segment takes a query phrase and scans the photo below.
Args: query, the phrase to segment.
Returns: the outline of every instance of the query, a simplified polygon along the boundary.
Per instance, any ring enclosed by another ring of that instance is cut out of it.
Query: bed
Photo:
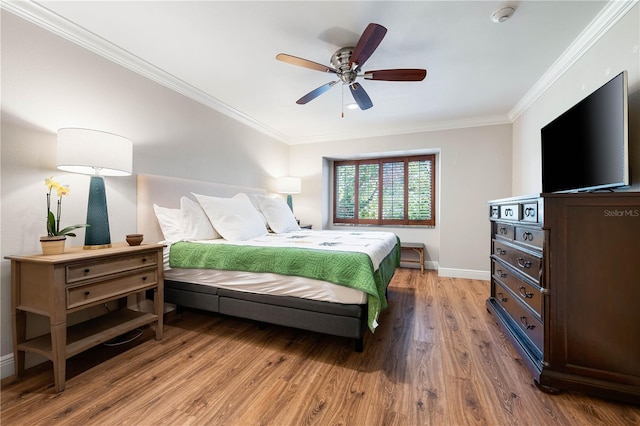
[[[275,324],[354,339],[355,351],[362,352],[365,333],[374,331],[378,325],[379,315],[386,307],[386,289],[399,262],[400,243],[396,235],[386,232],[330,231],[302,230],[283,210],[284,201],[262,189],[140,174],[137,179],[137,226],[146,243],[164,241],[167,246],[164,259],[165,301],[183,307],[204,310],[254,320],[260,323]],[[228,223],[249,214],[248,222]],[[254,215],[257,211],[262,230]]]

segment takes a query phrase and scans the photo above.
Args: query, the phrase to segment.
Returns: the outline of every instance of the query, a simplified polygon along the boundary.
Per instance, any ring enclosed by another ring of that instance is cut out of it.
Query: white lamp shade
[[[287,194],[296,194],[301,192],[301,177],[292,177],[286,176],[288,177],[282,177],[278,178],[276,184],[278,193]]]
[[[132,142],[126,138],[110,133],[94,130],[74,128],[64,128],[58,130],[57,143],[57,168],[69,172],[88,174],[99,174],[105,176],[127,176],[132,174]]]

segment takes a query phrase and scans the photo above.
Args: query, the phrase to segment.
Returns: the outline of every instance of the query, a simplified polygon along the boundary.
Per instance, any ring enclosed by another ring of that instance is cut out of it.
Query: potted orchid
[[[63,253],[65,241],[67,236],[74,237],[77,235],[73,232],[76,229],[89,226],[88,224],[79,224],[70,226],[60,229],[61,207],[62,197],[69,194],[69,185],[61,185],[51,177],[44,180],[47,191],[47,218],[46,222],[47,236],[40,238],[42,249],[44,254],[56,254]],[[58,196],[56,214],[51,211],[51,194],[55,190]]]

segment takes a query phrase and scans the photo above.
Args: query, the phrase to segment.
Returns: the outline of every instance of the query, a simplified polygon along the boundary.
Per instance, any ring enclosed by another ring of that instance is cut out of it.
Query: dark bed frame
[[[165,301],[183,307],[196,309],[249,319],[261,322],[296,328],[354,339],[356,352],[363,352],[363,339],[367,324],[368,313],[367,304],[345,304],[317,301],[287,296],[264,295],[260,294],[236,291],[197,284],[165,280]]]

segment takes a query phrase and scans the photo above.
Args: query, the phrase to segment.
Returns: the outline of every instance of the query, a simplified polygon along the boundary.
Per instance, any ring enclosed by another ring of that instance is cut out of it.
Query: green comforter
[[[374,270],[370,257],[364,253],[296,248],[246,246],[226,244],[207,244],[192,242],[181,242],[173,244],[170,251],[170,268],[194,268],[276,273],[283,275],[298,276],[325,281],[361,290],[368,294],[368,325],[371,331],[375,330],[379,315],[387,306],[385,292],[396,268],[400,263],[399,239],[397,244],[381,263],[378,269]]]

